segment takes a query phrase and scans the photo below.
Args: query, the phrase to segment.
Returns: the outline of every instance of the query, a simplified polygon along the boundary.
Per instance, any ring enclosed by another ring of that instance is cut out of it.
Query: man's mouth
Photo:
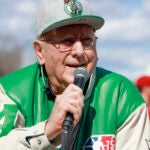
[[[79,65],[75,64],[70,64],[66,66],[73,68],[77,68],[85,65],[83,64]]]

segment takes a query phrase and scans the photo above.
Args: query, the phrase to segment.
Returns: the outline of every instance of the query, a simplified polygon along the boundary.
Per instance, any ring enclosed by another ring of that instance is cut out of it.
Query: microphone
[[[79,67],[75,69],[74,74],[74,85],[78,86],[79,87],[83,90],[84,90],[85,85],[90,75],[89,74],[86,68],[82,66],[83,67]],[[73,115],[71,113],[67,113],[66,117],[63,123],[64,134],[65,132],[66,134],[69,130],[70,129],[71,129],[73,125],[73,120],[74,122],[73,117]]]

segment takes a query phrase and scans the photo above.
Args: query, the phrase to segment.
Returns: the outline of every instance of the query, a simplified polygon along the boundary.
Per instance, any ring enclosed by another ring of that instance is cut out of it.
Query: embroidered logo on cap
[[[82,4],[80,2],[76,0],[64,0],[64,8],[66,13],[72,16],[78,16],[82,14],[83,10]]]

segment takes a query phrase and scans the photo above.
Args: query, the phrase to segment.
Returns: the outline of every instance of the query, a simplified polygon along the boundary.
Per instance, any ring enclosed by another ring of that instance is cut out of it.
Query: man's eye
[[[67,46],[72,46],[74,42],[72,39],[66,39],[62,41],[59,43],[63,44]]]
[[[82,42],[86,44],[88,44],[92,42],[93,40],[90,38],[86,38],[82,39]]]

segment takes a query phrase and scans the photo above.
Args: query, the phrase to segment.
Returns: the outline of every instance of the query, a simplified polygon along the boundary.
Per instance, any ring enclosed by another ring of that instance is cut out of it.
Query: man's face
[[[62,89],[66,87],[68,84],[73,83],[74,77],[73,78],[73,73],[76,68],[80,66],[82,66],[86,67],[89,72],[90,73],[91,73],[96,65],[97,61],[96,44],[96,40],[93,29],[90,27],[86,25],[69,25],[71,26],[62,27],[47,33],[41,38],[42,39],[35,42],[34,41],[35,52],[36,50],[37,57],[41,65],[45,65],[45,68],[49,79],[51,84],[54,86],[58,86],[62,87]],[[36,47],[36,46],[37,42],[39,46],[38,51]]]

